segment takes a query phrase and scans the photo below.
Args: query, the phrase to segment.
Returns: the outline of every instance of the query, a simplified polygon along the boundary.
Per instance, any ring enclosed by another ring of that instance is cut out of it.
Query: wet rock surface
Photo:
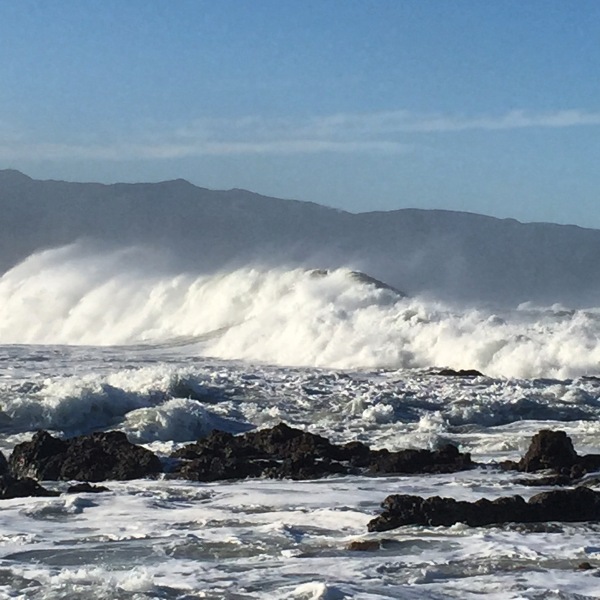
[[[382,504],[384,512],[368,524],[369,531],[384,531],[407,525],[449,526],[459,522],[472,526],[482,526],[509,523],[575,522],[600,520],[600,493],[584,486],[580,486],[573,489],[552,490],[535,495],[527,502],[520,496],[510,496],[491,500],[483,498],[472,503],[438,496],[427,498],[418,496],[397,494],[388,496]],[[555,486],[567,486],[600,469],[600,454],[578,455],[571,440],[564,431],[541,430],[534,436],[526,453],[519,461],[504,461],[502,468],[528,473],[547,471],[548,475],[534,479],[522,479],[515,482],[520,485]]]
[[[469,454],[461,454],[455,446],[448,445],[438,451],[418,450],[405,450],[394,452],[383,450],[374,451],[360,442],[353,442],[343,445],[335,445],[323,437],[281,423],[274,427],[237,436],[214,430],[207,438],[186,446],[172,454],[172,458],[185,459],[176,469],[176,475],[198,481],[209,481],[261,476],[274,478],[313,479],[332,474],[365,473],[375,474],[446,473],[473,468]]]
[[[333,474],[443,474],[469,469],[475,466],[468,453],[461,453],[455,445],[448,444],[436,450],[410,449],[397,451],[373,450],[359,441],[338,445],[321,436],[280,423],[273,427],[237,435],[215,430],[205,438],[181,448],[170,456],[177,462],[170,476],[199,481],[211,481],[259,477],[301,479],[314,479]],[[72,480],[89,482],[136,479],[155,475],[163,471],[161,462],[155,454],[128,441],[124,433],[116,431],[95,433],[63,440],[41,430],[30,441],[17,445],[8,462],[0,453],[0,472],[17,480],[28,478],[39,480]],[[600,454],[579,456],[564,431],[543,430],[534,436],[527,452],[519,462],[507,461],[501,467],[526,472],[549,471],[545,478],[518,481],[522,484],[541,485],[567,485],[600,468]]]
[[[43,487],[37,482],[30,478],[16,478],[8,474],[0,475],[0,500],[25,497],[41,497],[58,496],[59,492],[50,491]]]
[[[480,377],[484,377],[485,375],[479,371],[474,369],[462,369],[458,370],[448,368],[438,371],[436,374],[440,376],[451,377],[471,378]]]
[[[68,487],[66,491],[67,494],[84,493],[99,493],[110,492],[109,488],[102,486],[98,486],[92,485],[86,481],[81,483],[75,484]]]
[[[530,485],[569,485],[579,480],[587,474],[600,470],[600,454],[578,455],[571,440],[564,431],[541,430],[534,436],[526,453],[518,462],[507,461],[502,464],[503,468],[529,473],[541,471],[550,471],[549,475],[541,479],[520,480],[519,484]]]
[[[9,465],[3,453],[0,452],[0,499],[8,499],[24,497],[39,496],[55,496],[59,493],[45,489],[34,480],[28,477],[18,478],[11,475],[9,471]]]
[[[146,477],[162,472],[161,462],[153,453],[128,441],[124,433],[115,431],[111,432],[94,433],[65,440],[56,438],[44,431],[37,432],[31,441],[18,444],[9,458],[10,473],[17,478],[29,477],[39,480],[71,480],[96,482],[106,480],[127,480]]]
[[[520,496],[503,497],[492,501],[484,498],[474,502],[458,501],[452,498],[434,497],[426,498],[410,495],[390,495],[382,503],[384,513],[369,522],[368,531],[384,531],[408,525],[441,526],[450,526],[460,522],[474,527],[507,523],[535,523],[553,521],[573,522],[594,521],[600,519],[600,493],[586,487],[578,487],[570,490],[555,490],[541,493],[534,496],[527,502]]]

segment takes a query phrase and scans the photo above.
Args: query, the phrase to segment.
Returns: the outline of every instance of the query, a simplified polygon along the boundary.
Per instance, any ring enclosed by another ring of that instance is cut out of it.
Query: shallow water
[[[449,528],[407,527],[383,533],[367,533],[366,525],[379,511],[379,503],[390,493],[450,496],[470,500],[519,493],[526,497],[545,489],[516,486],[517,475],[498,471],[493,462],[521,455],[539,428],[560,427],[571,435],[579,453],[600,449],[600,383],[593,380],[450,378],[435,375],[433,370],[344,370],[282,367],[200,358],[191,347],[88,347],[0,345],[1,444],[5,453],[40,427],[68,436],[94,430],[118,429],[162,455],[216,427],[234,432],[284,422],[324,435],[337,442],[360,440],[378,448],[434,447],[449,440],[487,466],[458,474],[408,477],[332,477],[316,481],[249,480],[206,484],[162,479],[107,483],[111,492],[2,501],[0,515],[0,597],[45,600],[63,598],[175,599],[208,598],[372,599],[423,598],[600,598],[600,524],[509,525],[474,529],[459,525]],[[380,542],[376,551],[348,551],[348,542],[366,539]],[[585,560],[596,568],[586,571],[576,569]],[[48,483],[49,488],[65,489],[66,483]]]

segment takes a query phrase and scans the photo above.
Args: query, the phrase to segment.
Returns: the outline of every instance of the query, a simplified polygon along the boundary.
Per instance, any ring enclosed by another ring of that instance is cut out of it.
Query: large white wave
[[[566,311],[557,306],[546,310],[527,305],[499,315],[482,309],[453,307],[421,298],[406,298],[392,290],[357,277],[348,268],[329,271],[248,268],[213,274],[183,273],[168,267],[161,257],[139,247],[98,252],[78,244],[34,254],[0,278],[0,343],[115,345],[196,343],[198,353],[222,358],[261,361],[278,364],[345,368],[366,367],[408,368],[442,366],[479,369],[492,376],[565,377],[597,372],[600,361],[600,309]]]

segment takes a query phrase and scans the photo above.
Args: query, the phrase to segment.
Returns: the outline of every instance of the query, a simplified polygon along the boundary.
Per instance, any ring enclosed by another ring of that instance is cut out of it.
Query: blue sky
[[[34,177],[94,181],[155,181],[182,177],[198,185],[219,189],[240,187],[270,195],[307,200],[355,211],[417,207],[463,210],[529,221],[550,221],[600,227],[600,3],[595,0],[562,1],[304,0],[62,0],[58,1],[0,0],[0,168],[17,168]]]

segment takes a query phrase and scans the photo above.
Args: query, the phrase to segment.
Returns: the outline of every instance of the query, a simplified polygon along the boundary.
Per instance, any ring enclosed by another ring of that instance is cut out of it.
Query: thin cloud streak
[[[320,140],[282,140],[271,142],[254,143],[246,142],[203,142],[186,144],[170,143],[119,143],[103,145],[91,145],[48,143],[40,143],[6,144],[0,141],[0,160],[62,160],[66,159],[89,160],[112,160],[116,161],[129,160],[172,159],[200,156],[217,156],[240,155],[294,154],[378,152],[391,153],[406,153],[408,147],[403,144],[385,141],[343,142]]]
[[[303,119],[281,118],[272,119],[256,116],[233,119],[199,119],[185,126],[135,134],[125,141],[122,136],[105,142],[80,141],[76,142],[34,142],[30,136],[0,127],[0,160],[63,160],[68,159],[113,161],[177,159],[198,156],[277,155],[333,153],[368,153],[405,154],[415,150],[414,136],[407,141],[409,135],[419,135],[484,131],[505,131],[538,128],[553,129],[600,125],[600,113],[574,109],[542,113],[535,113],[519,110],[511,111],[502,115],[469,117],[437,114],[424,115],[401,110],[375,113],[344,113]]]

